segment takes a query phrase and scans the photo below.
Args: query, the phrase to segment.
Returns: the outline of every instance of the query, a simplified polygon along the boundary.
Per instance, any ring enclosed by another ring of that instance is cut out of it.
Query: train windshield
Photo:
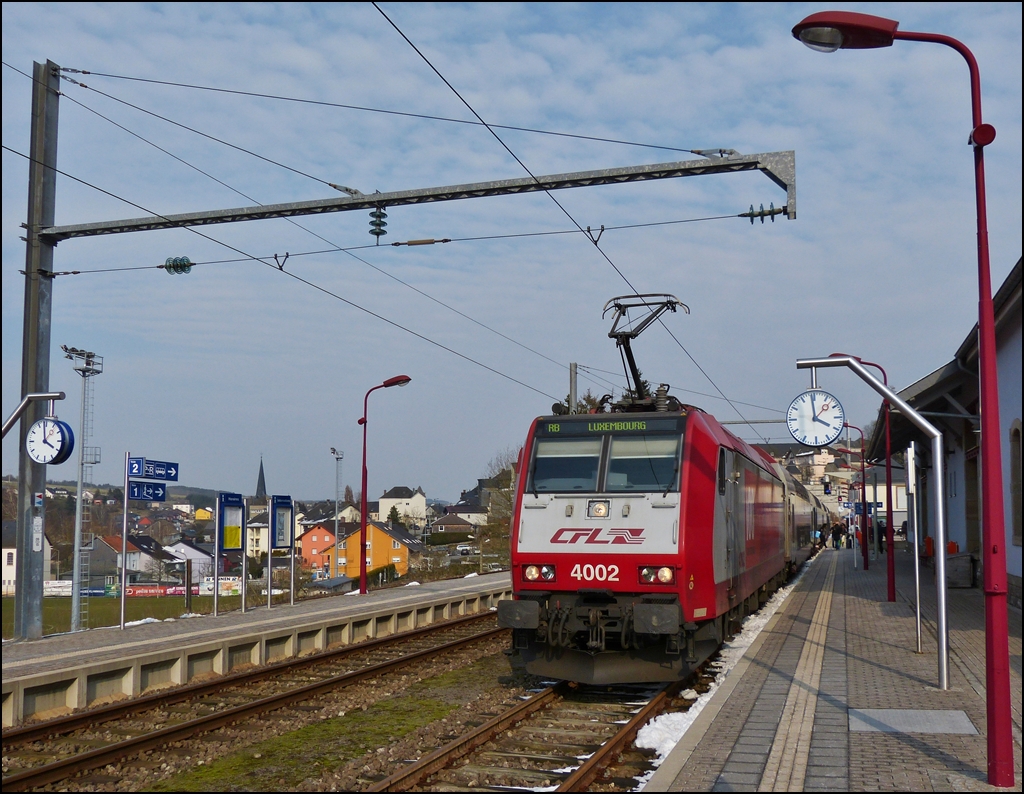
[[[680,436],[628,436],[624,437],[612,437],[606,480],[606,492],[637,491],[663,491],[671,489],[677,481]]]
[[[602,438],[580,438],[576,439],[543,439],[538,441],[531,481],[531,491],[536,492],[570,492],[575,491],[592,492],[596,490],[602,446]]]

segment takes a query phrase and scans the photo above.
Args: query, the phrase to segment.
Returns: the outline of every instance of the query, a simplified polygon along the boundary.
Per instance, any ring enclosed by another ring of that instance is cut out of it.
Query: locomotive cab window
[[[668,491],[678,488],[678,457],[680,442],[680,436],[629,436],[612,438],[606,478],[606,491],[611,492],[636,491]]]
[[[531,475],[531,492],[571,492],[575,491],[592,492],[596,490],[602,442],[600,438],[580,438],[578,439],[548,439],[538,440],[533,469]]]

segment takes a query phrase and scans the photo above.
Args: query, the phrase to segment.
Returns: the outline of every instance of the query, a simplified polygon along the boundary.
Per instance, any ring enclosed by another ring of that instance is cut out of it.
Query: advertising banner
[[[275,550],[282,549],[288,549],[292,548],[293,530],[293,510],[291,497],[273,495],[271,499],[270,520],[270,528],[271,548]]]
[[[221,551],[240,551],[244,549],[245,535],[245,523],[243,513],[243,497],[238,493],[218,493],[218,521],[219,547]]]

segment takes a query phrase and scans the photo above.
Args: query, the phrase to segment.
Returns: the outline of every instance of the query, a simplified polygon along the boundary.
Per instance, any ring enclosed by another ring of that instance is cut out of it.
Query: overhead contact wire
[[[548,398],[558,400],[558,398],[438,342],[339,295],[296,274],[282,270],[276,265],[225,242],[219,240],[190,227],[180,227],[196,235],[273,269],[328,295],[358,310],[479,367]],[[159,218],[166,219],[163,215],[150,209],[54,167],[47,165],[11,148],[2,144],[2,149],[22,157],[27,160],[51,168],[54,172]]]
[[[380,7],[377,2],[372,2],[375,8],[439,78],[458,98],[473,115],[535,182],[540,182],[533,173],[471,105]],[[698,369],[745,422],[746,418],[710,377],[659,317],[658,321],[671,337]],[[638,290],[615,263],[603,250],[597,241],[591,237],[591,241],[601,255],[636,295],[640,295]],[[579,231],[585,233],[583,228],[549,190],[545,192]],[[752,430],[760,437],[760,434],[753,425],[748,423]]]

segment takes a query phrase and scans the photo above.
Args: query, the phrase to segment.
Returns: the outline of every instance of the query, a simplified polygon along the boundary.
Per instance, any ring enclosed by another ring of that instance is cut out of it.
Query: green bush
[[[433,533],[425,537],[424,539],[427,546],[437,546],[455,544],[469,542],[474,537],[473,533],[463,532],[445,532],[443,533]]]

